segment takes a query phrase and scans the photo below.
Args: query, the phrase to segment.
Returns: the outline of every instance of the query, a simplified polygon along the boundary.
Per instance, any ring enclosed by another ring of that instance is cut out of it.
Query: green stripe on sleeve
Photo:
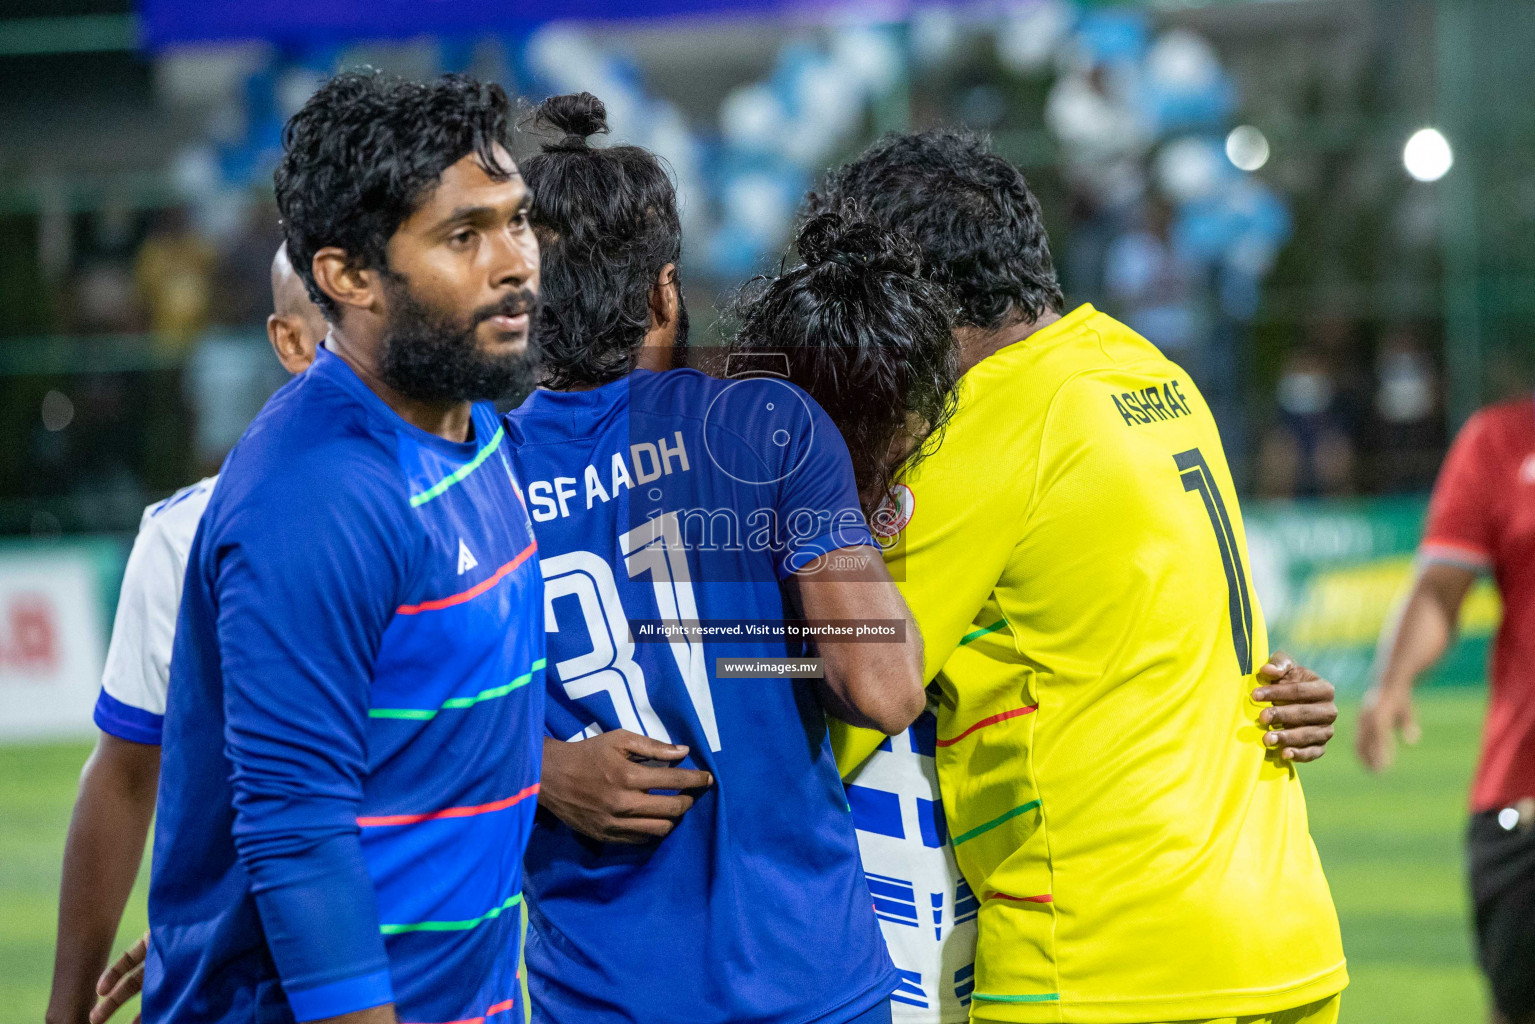
[[[1033,1003],[1058,1002],[1060,998],[1059,993],[1019,994],[1015,995],[1011,994],[985,993],[977,991],[972,993],[972,1000],[1011,1003]]]
[[[427,490],[411,497],[410,504],[412,508],[418,507],[436,498],[474,472],[499,446],[504,436],[504,427],[499,427],[489,442],[475,455],[473,459]]]

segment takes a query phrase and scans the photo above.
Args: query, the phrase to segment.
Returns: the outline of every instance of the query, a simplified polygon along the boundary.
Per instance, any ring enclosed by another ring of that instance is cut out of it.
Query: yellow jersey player
[[[1335,909],[1308,829],[1305,803],[1292,761],[1314,758],[1331,734],[1331,706],[1267,707],[1258,669],[1269,655],[1263,619],[1250,578],[1241,515],[1214,420],[1190,377],[1134,332],[1088,305],[1064,315],[1038,207],[1021,174],[972,134],[936,131],[886,138],[834,175],[810,206],[851,200],[915,238],[928,271],[954,297],[963,367],[958,407],[937,450],[900,484],[886,515],[887,560],[924,635],[927,675],[938,691],[936,760],[951,847],[979,905],[974,974],[953,981],[975,1020],[1123,1024],[1202,1021],[1331,1024],[1347,977]],[[874,745],[844,734],[844,765]]]

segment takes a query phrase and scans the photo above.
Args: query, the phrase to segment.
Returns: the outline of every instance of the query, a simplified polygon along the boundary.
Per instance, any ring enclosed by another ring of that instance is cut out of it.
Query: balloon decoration
[[[1256,127],[1234,125],[1237,91],[1208,41],[1183,28],[1156,29],[1154,20],[1139,10],[1084,8],[1064,0],[1019,0],[1010,4],[935,4],[898,11],[893,20],[864,20],[834,11],[825,24],[790,29],[766,78],[732,88],[720,101],[714,122],[691,123],[674,103],[649,90],[640,67],[609,39],[575,24],[550,24],[513,36],[428,42],[422,73],[469,70],[501,81],[527,98],[587,89],[605,100],[615,139],[648,147],[666,159],[680,187],[688,264],[707,277],[732,280],[772,267],[790,233],[798,200],[824,169],[871,135],[878,106],[900,96],[915,73],[940,69],[978,39],[989,38],[1002,74],[1053,79],[1043,118],[1057,142],[1064,175],[1108,212],[1127,211],[1153,193],[1173,207],[1171,242],[1180,258],[1218,274],[1222,304],[1232,316],[1250,317],[1262,279],[1291,230],[1289,211],[1280,196],[1253,173],[1269,158],[1268,141]],[[280,151],[282,125],[327,74],[367,56],[363,44],[275,46],[247,75],[234,109],[218,109],[205,142],[175,157],[172,177],[193,203],[208,203],[267,184]],[[972,106],[991,110],[1002,93],[981,91]]]

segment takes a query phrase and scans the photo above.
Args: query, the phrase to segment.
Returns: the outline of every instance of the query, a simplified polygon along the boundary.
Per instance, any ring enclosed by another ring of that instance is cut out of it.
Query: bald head
[[[276,251],[271,268],[271,285],[275,312],[267,320],[268,337],[280,362],[292,374],[303,372],[314,360],[317,347],[328,332],[328,326],[318,307],[309,298],[305,284],[289,260],[285,243]]]

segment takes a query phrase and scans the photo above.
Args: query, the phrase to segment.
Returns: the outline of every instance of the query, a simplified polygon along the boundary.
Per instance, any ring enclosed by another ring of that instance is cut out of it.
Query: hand
[[[96,988],[99,999],[89,1015],[89,1024],[103,1024],[110,1018],[130,999],[142,989],[144,977],[144,964],[147,954],[149,935],[147,932],[100,976]],[[133,1024],[139,1024],[141,1016],[136,1014]]]
[[[575,831],[604,842],[636,844],[667,835],[694,803],[694,798],[683,791],[675,795],[653,794],[650,790],[695,790],[713,786],[710,772],[640,763],[645,761],[676,762],[687,755],[687,746],[670,745],[622,729],[570,743],[546,739],[539,803]]]
[[[1395,757],[1395,740],[1398,733],[1407,745],[1415,745],[1422,734],[1416,720],[1409,690],[1392,687],[1388,689],[1376,688],[1366,694],[1360,713],[1355,736],[1355,749],[1360,760],[1368,770],[1378,773],[1391,766]]]
[[[1338,716],[1333,685],[1310,670],[1294,663],[1288,655],[1276,652],[1259,670],[1259,676],[1268,682],[1252,691],[1253,701],[1274,705],[1261,711],[1259,721],[1271,731],[1265,733],[1264,744],[1284,760],[1297,763],[1314,761],[1324,754],[1326,745],[1334,735],[1334,724]]]

